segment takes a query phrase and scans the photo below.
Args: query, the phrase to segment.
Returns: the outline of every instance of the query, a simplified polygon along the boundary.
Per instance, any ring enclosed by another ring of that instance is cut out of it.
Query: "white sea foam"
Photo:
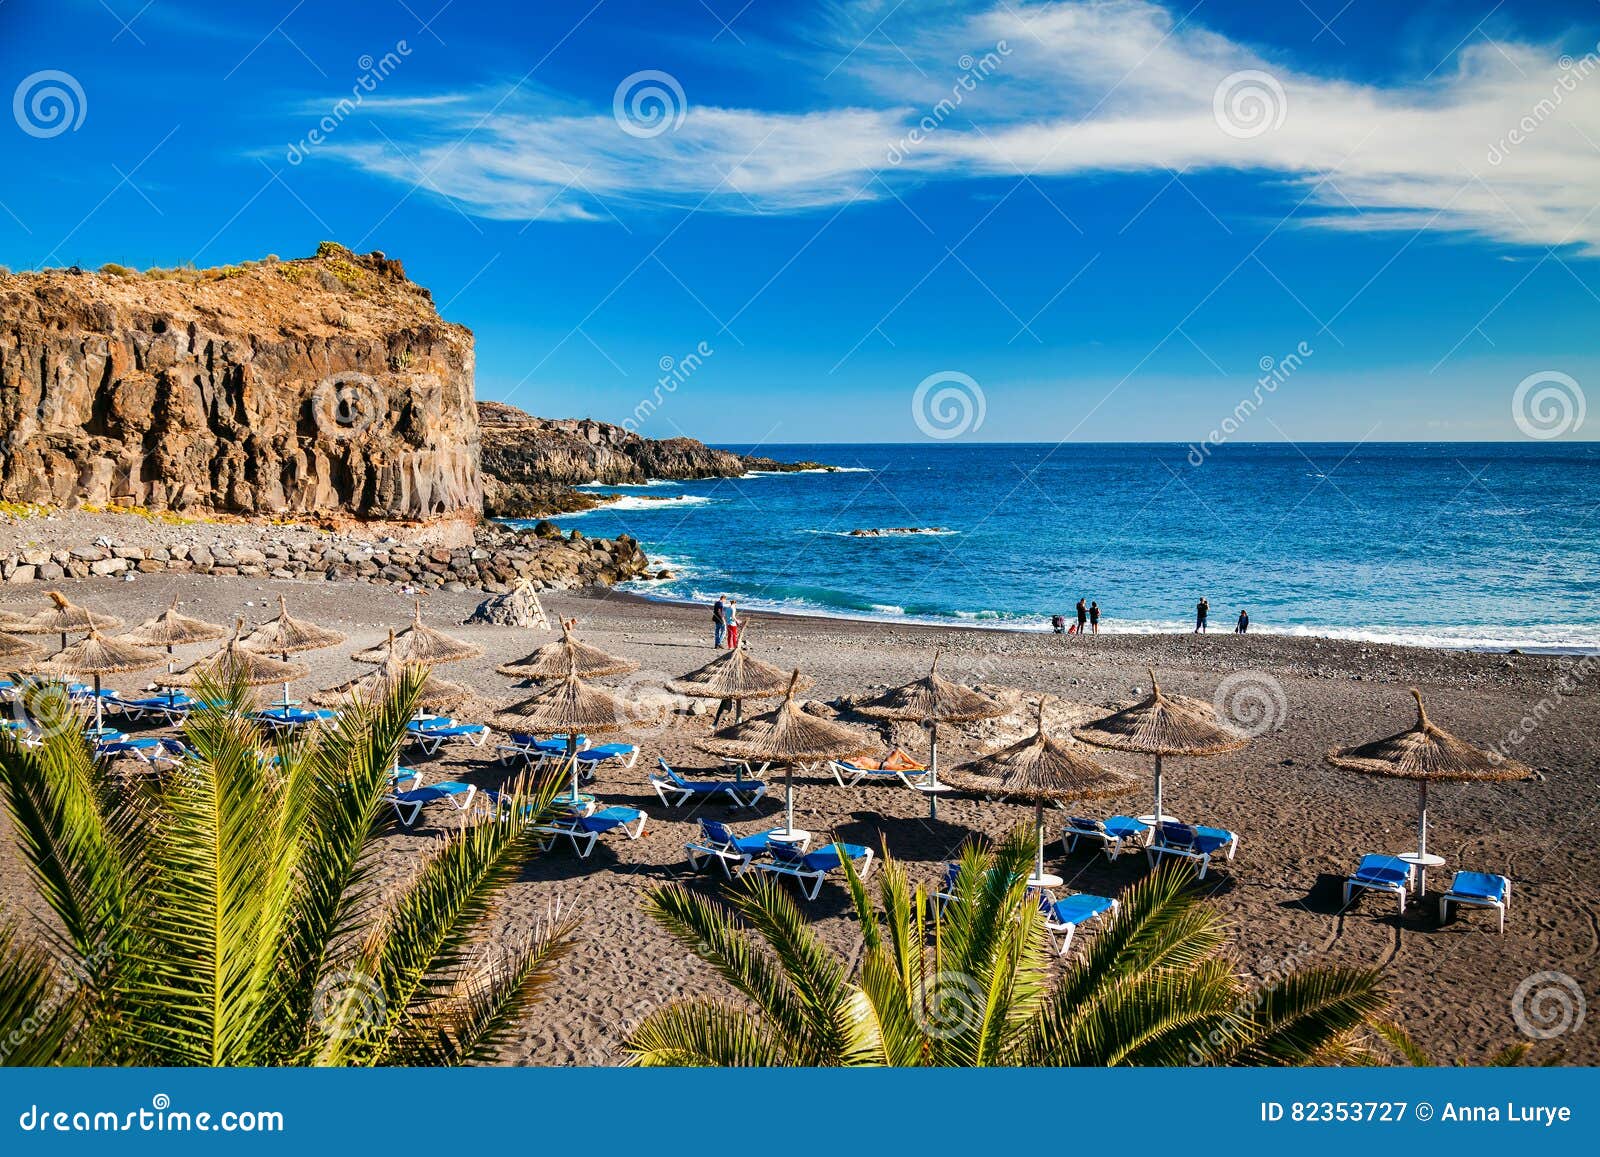
[[[693,507],[711,504],[722,500],[707,496],[693,495],[659,497],[625,496],[592,509],[556,516],[562,522],[602,512],[638,512],[676,510],[686,507]]]
[[[784,477],[799,474],[858,473],[870,473],[874,471],[870,468],[864,467],[815,467],[789,471],[755,470],[747,471],[739,477],[745,478],[766,477]]]

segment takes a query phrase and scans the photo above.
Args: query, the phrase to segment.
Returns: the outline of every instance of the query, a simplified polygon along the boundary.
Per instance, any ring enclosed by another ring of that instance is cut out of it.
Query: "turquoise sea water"
[[[748,609],[1044,629],[1052,612],[1069,616],[1079,596],[1101,603],[1103,631],[1189,630],[1198,596],[1210,598],[1212,630],[1230,630],[1241,607],[1249,609],[1253,631],[1328,635],[1444,646],[1600,650],[1600,443],[1511,444],[1229,444],[1201,456],[1184,445],[790,445],[758,449],[775,457],[829,462],[846,470],[600,489],[631,495],[617,506],[556,520],[596,537],[628,532],[676,571],[676,579],[631,586],[660,599],[707,600],[726,592]],[[876,538],[850,537],[852,528],[933,527],[946,533]]]

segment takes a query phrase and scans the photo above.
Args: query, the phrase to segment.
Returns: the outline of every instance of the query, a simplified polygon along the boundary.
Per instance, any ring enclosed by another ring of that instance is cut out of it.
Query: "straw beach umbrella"
[[[379,664],[386,663],[392,655],[403,662],[413,662],[431,665],[460,661],[477,657],[482,654],[481,648],[457,639],[422,623],[421,614],[421,599],[416,604],[412,625],[397,633],[391,631],[387,643],[354,653],[351,658],[357,662]]]
[[[561,623],[561,638],[541,646],[523,658],[495,667],[498,673],[516,678],[538,681],[565,679],[570,673],[585,679],[630,673],[638,669],[638,662],[611,655],[600,649],[576,640],[571,633],[575,620],[563,619]]]
[[[1162,763],[1163,756],[1205,756],[1237,750],[1248,744],[1248,737],[1220,720],[1211,704],[1191,697],[1163,693],[1152,669],[1150,694],[1138,703],[1074,729],[1073,736],[1085,743],[1106,749],[1154,755],[1155,806],[1153,823],[1164,821]]]
[[[34,673],[53,676],[92,677],[95,695],[95,725],[97,732],[102,726],[101,680],[104,675],[141,670],[161,665],[164,660],[163,654],[158,651],[101,635],[97,629],[91,627],[85,638],[55,653],[32,667]]]
[[[1357,746],[1331,750],[1326,758],[1333,766],[1365,774],[1416,781],[1419,791],[1418,845],[1415,858],[1422,869],[1422,888],[1426,890],[1428,786],[1437,782],[1509,782],[1531,777],[1533,769],[1508,757],[1473,746],[1432,723],[1419,690],[1411,688],[1417,710],[1417,721],[1405,731]]]
[[[174,595],[170,606],[158,615],[119,635],[121,641],[147,647],[164,647],[169,655],[176,646],[213,641],[227,636],[230,630],[225,626],[181,614],[178,610],[178,596]]]
[[[275,683],[283,683],[286,693],[288,683],[305,677],[309,672],[304,666],[273,658],[245,646],[242,638],[244,622],[240,619],[227,643],[214,652],[191,664],[183,670],[157,678],[159,685],[173,687],[192,687],[207,679],[221,683],[239,679],[249,686],[263,686]]]
[[[290,654],[336,646],[347,639],[343,633],[292,617],[287,613],[285,596],[279,595],[279,615],[258,627],[238,641],[243,649],[277,655],[286,665]],[[283,680],[282,706],[290,706],[287,680]]]
[[[799,837],[793,825],[793,768],[795,764],[854,757],[871,750],[877,744],[874,738],[854,729],[804,712],[795,699],[801,677],[796,669],[791,675],[782,703],[772,710],[728,726],[700,744],[702,749],[715,754],[754,761],[784,764],[786,776],[785,827],[779,838]]]
[[[0,662],[25,662],[38,658],[45,649],[31,641],[0,629]]]
[[[1044,872],[1044,804],[1051,802],[1071,802],[1112,798],[1138,790],[1138,784],[1126,776],[1104,767],[1081,751],[1047,735],[1044,720],[1046,697],[1040,697],[1035,734],[1001,750],[959,766],[948,775],[947,782],[963,789],[979,791],[997,790],[1034,803],[1038,846],[1034,878],[1028,883],[1046,888],[1060,885],[1061,879]]]
[[[122,620],[110,615],[102,614],[71,603],[59,591],[51,591],[46,593],[53,605],[10,629],[14,634],[60,634],[62,648],[66,647],[68,634],[87,633],[91,628],[101,631],[114,630],[122,625]]]
[[[369,702],[380,702],[386,699],[400,683],[408,668],[427,665],[411,663],[392,654],[382,665],[340,685],[315,692],[310,697],[315,705],[327,707],[336,706],[348,699],[359,698]],[[416,710],[448,710],[463,701],[470,693],[466,687],[436,677],[429,668],[416,701]]]
[[[713,720],[714,728],[730,704],[733,708],[735,724],[741,718],[743,700],[770,698],[784,694],[790,681],[790,674],[777,667],[748,656],[745,650],[745,637],[742,632],[738,646],[722,652],[712,661],[672,682],[672,689],[685,696],[720,700],[721,704]],[[803,677],[799,689],[804,691],[810,684]]]
[[[904,685],[894,688],[857,708],[861,713],[878,718],[919,723],[928,728],[930,737],[930,783],[920,789],[929,793],[930,817],[937,817],[937,796],[943,789],[938,780],[938,728],[941,723],[962,723],[994,718],[1007,714],[1007,706],[991,696],[945,679],[937,671],[940,655],[937,651],[927,675]]]
[[[534,696],[505,708],[490,720],[494,727],[513,733],[543,732],[566,735],[567,757],[571,765],[573,803],[579,799],[577,745],[579,733],[617,731],[651,722],[656,712],[637,703],[627,701],[603,689],[586,684],[578,674],[570,673]]]

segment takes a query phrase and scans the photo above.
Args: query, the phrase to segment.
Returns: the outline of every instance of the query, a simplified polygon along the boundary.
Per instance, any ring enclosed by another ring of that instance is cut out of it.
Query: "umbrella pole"
[[[794,831],[793,816],[793,762],[786,764],[786,809],[785,832],[791,835]]]
[[[569,727],[567,736],[568,756],[570,764],[572,777],[572,803],[574,812],[578,810],[579,794],[579,774],[577,754],[577,738],[573,729]]]
[[[1154,757],[1155,811],[1154,824],[1160,824],[1163,820],[1163,794],[1162,761],[1161,754],[1157,753]]]
[[[94,680],[95,704],[95,728],[97,735],[102,727],[101,677],[98,673],[93,676]]]
[[[1042,801],[1036,801],[1036,808],[1035,819],[1037,839],[1036,848],[1037,846],[1035,880],[1042,882],[1044,878],[1044,828],[1043,805]]]
[[[938,779],[938,722],[933,720],[930,724],[930,789],[928,793],[930,809],[929,813],[930,819],[937,819],[937,806],[940,787]]]

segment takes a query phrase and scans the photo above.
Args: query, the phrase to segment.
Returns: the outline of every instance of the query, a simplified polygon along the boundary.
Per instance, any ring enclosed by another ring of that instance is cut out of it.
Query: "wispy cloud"
[[[795,212],[875,198],[904,183],[1009,176],[1227,169],[1293,182],[1314,208],[1309,221],[1347,230],[1446,228],[1509,242],[1600,252],[1600,61],[1580,48],[1571,60],[1554,47],[1480,39],[1425,78],[1380,87],[1320,76],[1275,59],[1145,0],[1093,4],[1062,2],[922,13],[891,41],[856,23],[848,34],[832,20],[813,68],[814,98],[805,112],[702,106],[689,89],[682,123],[651,136],[624,132],[609,108],[582,111],[488,89],[386,110],[384,142],[341,142],[327,153],[408,186],[419,182],[479,215],[496,218],[605,219],[639,206],[697,206],[724,213]]]

